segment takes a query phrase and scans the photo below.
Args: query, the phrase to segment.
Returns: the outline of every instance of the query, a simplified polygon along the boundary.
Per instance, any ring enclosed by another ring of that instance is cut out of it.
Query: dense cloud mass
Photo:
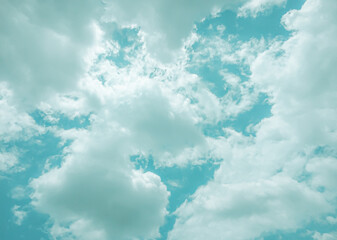
[[[169,194],[158,176],[149,172],[145,173],[139,170],[134,170],[126,158],[125,153],[129,147],[125,141],[127,133],[122,133],[115,131],[113,126],[106,126],[106,129],[93,130],[89,133],[82,133],[81,137],[72,144],[60,168],[52,169],[38,178],[32,181],[31,185],[34,190],[32,203],[37,209],[50,215],[56,221],[51,233],[56,237],[64,237],[70,234],[79,239],[90,239],[94,238],[105,239],[128,239],[135,236],[146,238],[152,238],[158,236],[158,227],[163,224]],[[69,225],[69,227],[61,227]]]
[[[337,160],[337,98],[336,68],[337,56],[337,2],[333,0],[305,0],[302,5],[289,0],[247,0],[175,1],[91,0],[80,1],[0,0],[0,182],[5,189],[0,198],[0,204],[7,212],[0,219],[13,227],[0,228],[0,239],[15,239],[14,226],[27,232],[27,238],[70,240],[155,239],[185,240],[220,239],[263,239],[267,236],[287,239],[287,234],[295,234],[295,239],[332,239],[336,238]]]
[[[337,160],[328,156],[330,151],[336,152],[336,131],[334,121],[337,117],[335,101],[336,91],[335,80],[336,44],[333,40],[337,35],[337,27],[327,23],[336,21],[336,4],[332,1],[313,1],[306,2],[300,10],[294,10],[286,14],[282,20],[286,28],[295,32],[291,38],[283,43],[277,42],[266,51],[260,54],[252,64],[252,79],[260,89],[268,94],[273,105],[271,117],[263,120],[255,127],[256,135],[255,139],[247,139],[243,136],[233,136],[232,154],[231,158],[225,160],[215,175],[215,179],[195,193],[192,201],[181,206],[177,212],[178,219],[169,239],[203,239],[209,236],[224,236],[220,239],[251,239],[257,237],[262,233],[280,229],[293,229],[313,217],[317,217],[329,211],[334,211],[331,205],[335,203],[336,191],[334,185]],[[299,180],[307,172],[313,175],[309,183],[303,183]],[[320,158],[313,157],[315,151],[319,146],[324,148]],[[324,187],[324,193],[317,192],[318,187]],[[217,211],[213,212],[208,209],[225,209],[221,212]],[[273,206],[270,211],[266,205]],[[269,192],[270,183],[273,190]],[[319,17],[323,14],[324,18]]]
[[[245,0],[237,0],[233,1],[223,0],[213,0],[205,1],[201,0],[193,1],[181,1],[177,0],[171,1],[158,1],[148,0],[140,2],[130,0],[126,1],[111,1],[108,12],[107,19],[115,20],[123,24],[136,24],[140,26],[143,31],[145,31],[145,37],[149,50],[156,56],[163,60],[168,60],[173,56],[171,51],[179,49],[182,45],[183,38],[187,38],[192,29],[195,22],[201,20],[213,11],[215,13],[222,8],[233,8],[238,6]]]
[[[185,203],[178,209],[176,213],[179,217],[174,229],[170,235],[169,239],[203,239],[207,238],[214,239],[253,239],[261,235],[262,232],[277,230],[290,230],[298,227],[301,223],[328,211],[332,209],[325,201],[322,195],[295,181],[285,176],[276,176],[271,179],[237,183],[227,184],[216,182],[209,183],[206,187],[200,189],[194,194],[192,203]]]
[[[15,90],[16,98],[19,98],[28,103],[38,103],[41,99],[56,91],[62,91],[74,88],[79,77],[83,75],[86,68],[86,59],[84,58],[91,47],[93,47],[96,40],[96,34],[95,17],[98,13],[96,1],[25,1],[27,2],[1,0],[1,6],[0,44],[1,46],[0,57],[2,64],[2,69],[0,73],[0,79],[9,83],[10,87]]]

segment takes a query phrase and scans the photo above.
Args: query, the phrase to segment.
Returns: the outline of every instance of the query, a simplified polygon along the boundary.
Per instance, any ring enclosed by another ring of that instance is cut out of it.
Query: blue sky
[[[337,239],[337,134],[336,76],[337,46],[334,40],[337,36],[337,2],[333,0],[278,0],[142,1],[125,0],[103,1],[31,1],[21,2],[4,0],[0,12],[0,159],[0,240],[34,239],[81,240],[145,239],[192,240],[214,239],[247,240],[307,239],[320,240]]]

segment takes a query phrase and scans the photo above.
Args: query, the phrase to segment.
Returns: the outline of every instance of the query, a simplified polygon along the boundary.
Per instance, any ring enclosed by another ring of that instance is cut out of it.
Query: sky
[[[257,240],[337,240],[337,41],[337,0],[331,0],[126,0],[0,0],[0,240]]]

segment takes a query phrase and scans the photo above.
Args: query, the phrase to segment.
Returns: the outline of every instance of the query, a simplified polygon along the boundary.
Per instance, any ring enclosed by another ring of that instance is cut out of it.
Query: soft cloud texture
[[[219,9],[238,9],[238,16],[254,18],[275,6],[283,6],[286,1],[255,0],[165,1],[47,1],[31,0],[25,3],[4,0],[0,15],[0,61],[5,63],[0,74],[0,136],[4,146],[0,154],[0,172],[11,172],[19,162],[15,149],[5,149],[18,140],[28,140],[47,131],[60,140],[58,147],[63,147],[59,162],[52,163],[47,159],[33,159],[45,162],[45,168],[39,177],[29,178],[29,188],[14,188],[11,195],[13,201],[22,200],[29,190],[34,209],[49,216],[49,232],[55,239],[70,240],[152,239],[160,237],[159,229],[166,221],[171,186],[183,189],[183,183],[169,179],[167,188],[159,175],[145,170],[129,159],[136,156],[146,160],[152,158],[154,170],[181,169],[210,162],[220,165],[211,181],[197,190],[175,211],[176,221],[167,239],[236,239],[240,240],[256,238],[275,230],[293,231],[327,214],[331,217],[326,220],[333,223],[337,196],[336,157],[337,131],[335,121],[337,117],[336,48],[337,29],[335,25],[337,6],[335,0],[307,0],[301,10],[293,10],[284,15],[281,22],[286,29],[292,32],[287,40],[257,38],[241,41],[238,36],[227,34],[229,27],[219,24],[211,36],[204,36],[194,28],[195,22],[212,15],[216,22]],[[254,107],[260,96],[265,96],[271,107],[271,115],[254,125],[249,125],[242,134],[228,127],[227,123]],[[214,66],[218,62],[220,66],[214,67],[215,77],[191,72],[206,65]],[[12,210],[18,225],[23,223],[26,212],[16,204]],[[328,239],[336,233],[310,232],[314,239]],[[42,112],[40,122],[49,126],[43,127],[34,121],[33,110]],[[71,130],[61,125],[62,119],[71,122]],[[73,120],[79,116],[86,124],[76,124]],[[179,54],[176,61],[163,64]]]
[[[259,13],[262,13],[270,9],[275,6],[281,6],[286,4],[287,0],[250,0],[241,7],[239,8],[238,12],[238,16],[241,17],[246,17],[251,16],[255,18],[257,17]]]
[[[31,0],[23,2],[19,1],[9,1],[5,0],[1,1],[0,20],[0,60],[2,63],[2,69],[0,73],[0,81],[7,81],[11,89],[13,89],[16,99],[21,99],[27,105],[34,104],[47,97],[51,92],[68,90],[75,87],[78,80],[84,73],[86,66],[86,61],[85,57],[89,50],[94,44],[96,36],[95,23],[94,18],[98,10],[98,5],[96,1],[47,1]]]
[[[228,9],[237,7],[245,0],[237,0],[233,1],[223,0],[215,0],[205,1],[201,0],[195,1],[181,1],[177,0],[171,1],[156,1],[148,0],[140,2],[138,1],[129,0],[127,1],[105,1],[110,4],[106,19],[109,21],[114,20],[122,24],[138,24],[145,33],[145,40],[149,50],[152,54],[164,60],[170,59],[172,56],[172,50],[178,50],[182,45],[183,39],[188,37],[193,28],[194,23],[201,20],[213,11],[218,11],[222,8]]]
[[[13,92],[9,90],[6,84],[0,84],[0,138],[2,142],[7,142],[20,139],[25,140],[23,139],[28,139],[33,136],[43,132],[43,127],[37,125],[32,117],[21,109],[22,108],[13,103],[15,102],[13,96]]]
[[[220,235],[225,239],[249,239],[257,237],[262,233],[275,230],[294,229],[299,227],[312,217],[317,217],[335,209],[330,207],[334,202],[335,191],[334,176],[336,159],[332,157],[314,158],[318,146],[324,146],[323,156],[333,154],[336,144],[336,126],[333,121],[336,117],[336,87],[335,82],[336,70],[335,66],[337,45],[334,40],[337,36],[337,26],[329,23],[336,22],[336,1],[307,0],[301,10],[292,10],[283,17],[282,21],[286,28],[295,32],[286,42],[277,42],[255,59],[251,65],[251,79],[259,90],[268,94],[272,105],[272,116],[263,120],[253,128],[255,136],[245,137],[232,131],[227,138],[223,138],[221,146],[230,145],[230,153],[226,153],[224,160],[212,181],[195,193],[190,201],[181,206],[177,212],[178,219],[170,235],[170,239],[203,239],[207,238],[218,239]],[[306,175],[306,171],[313,174],[311,180],[307,183],[300,180]],[[295,210],[287,207],[288,201],[291,206],[299,205]],[[223,209],[222,214],[217,211],[212,212],[212,209]],[[269,184],[273,184],[273,192],[269,190]],[[318,191],[319,187],[325,187],[322,193]],[[291,191],[296,192],[297,196],[292,196]],[[240,230],[234,227],[240,225]],[[253,205],[256,198],[257,205]],[[287,189],[284,193],[282,189]]]
[[[15,224],[20,225],[21,225],[23,221],[26,217],[27,216],[27,212],[23,210],[21,210],[21,207],[17,205],[15,205],[12,209],[13,214],[15,218]]]
[[[210,182],[206,187],[201,187],[192,197],[192,201],[184,203],[176,212],[178,219],[173,230],[169,235],[169,239],[175,240],[176,239],[231,239],[235,240],[246,239],[253,239],[259,236],[265,231],[280,230],[291,230],[299,227],[301,223],[331,209],[321,194],[311,190],[307,187],[285,176],[276,176],[268,180],[260,180],[256,182],[227,184],[215,181]]]
[[[314,240],[332,240],[336,239],[337,235],[337,233],[336,232],[328,233],[321,233],[323,234],[316,232],[315,232],[312,237],[313,237]]]
[[[13,168],[18,162],[18,160],[16,154],[11,152],[0,152],[0,172],[7,172],[13,169]]]
[[[119,131],[112,124],[103,129],[94,129],[89,133],[83,132],[69,148],[61,166],[50,170],[38,178],[33,180],[30,185],[35,190],[31,196],[33,200],[32,204],[39,210],[50,215],[54,223],[51,233],[58,237],[72,236],[72,239],[89,239],[93,237],[101,239],[129,239],[135,237],[152,238],[158,236],[158,227],[164,223],[169,193],[161,182],[160,177],[152,173],[135,170],[128,160],[128,142],[124,140],[128,138],[128,133]]]

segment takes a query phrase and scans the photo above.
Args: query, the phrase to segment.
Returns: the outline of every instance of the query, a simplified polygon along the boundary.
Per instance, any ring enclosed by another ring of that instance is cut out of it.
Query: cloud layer
[[[68,240],[87,239],[154,239],[160,237],[160,227],[167,224],[167,218],[176,218],[173,228],[168,234],[168,239],[253,239],[278,231],[296,231],[311,222],[321,220],[333,224],[337,193],[336,177],[337,161],[336,97],[337,27],[337,5],[335,0],[307,0],[301,9],[288,11],[279,21],[290,35],[242,39],[229,31],[222,21],[231,13],[237,16],[238,22],[253,21],[276,6],[284,8],[286,1],[253,0],[171,1],[51,1],[32,0],[24,3],[4,0],[0,13],[0,60],[3,64],[0,73],[0,172],[7,174],[16,173],[24,151],[17,142],[31,142],[38,135],[50,134],[57,139],[61,151],[53,164],[50,159],[33,159],[45,166],[41,175],[27,180],[33,209],[49,215],[48,230],[52,238]],[[170,181],[178,189],[185,186],[169,176],[159,174],[173,169],[188,170],[195,167],[201,169],[209,163],[219,167],[204,186],[199,186],[191,196],[185,193],[182,203],[176,210],[172,205]],[[29,215],[24,208],[15,203],[11,209],[18,225],[24,224]],[[269,116],[259,116],[262,120],[253,123],[254,106],[270,108]],[[336,233],[308,232],[313,239],[331,239]],[[234,127],[237,120],[242,130]],[[200,23],[199,29],[195,28],[196,21]],[[235,12],[222,12],[228,8]]]

